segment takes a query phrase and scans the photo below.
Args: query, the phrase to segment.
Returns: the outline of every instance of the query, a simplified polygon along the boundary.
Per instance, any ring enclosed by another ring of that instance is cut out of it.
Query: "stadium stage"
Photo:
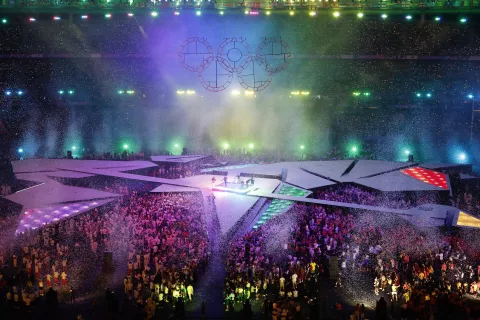
[[[287,162],[259,165],[237,166],[216,168],[212,173],[225,172],[229,178],[226,189],[222,182],[225,175],[215,175],[216,182],[212,189],[212,174],[208,173],[180,179],[165,179],[130,173],[138,170],[157,167],[158,157],[153,157],[152,161],[113,161],[50,159],[38,159],[12,162],[17,179],[34,182],[34,186],[17,192],[5,198],[22,206],[22,213],[18,218],[18,226],[13,232],[20,232],[82,213],[113,201],[123,195],[116,193],[64,184],[62,179],[85,181],[96,177],[101,179],[114,178],[116,182],[125,186],[136,181],[156,185],[148,191],[153,192],[202,192],[205,198],[213,193],[216,198],[216,205],[222,233],[227,233],[245,215],[254,211],[251,227],[256,228],[270,218],[287,210],[296,202],[313,203],[346,208],[353,210],[361,210],[400,215],[416,224],[436,226],[443,225],[447,210],[454,212],[453,226],[472,227],[480,227],[480,220],[451,207],[435,204],[424,204],[418,207],[405,210],[338,202],[309,198],[313,191],[320,190],[344,183],[352,184],[384,194],[422,192],[437,194],[444,198],[448,198],[451,188],[448,175],[439,171],[434,171],[433,165],[404,162],[393,162],[370,160],[350,160]],[[256,177],[254,186],[239,186],[231,181],[235,176],[250,177]],[[171,162],[185,163],[186,159],[175,157]],[[455,166],[442,165],[441,168],[447,171]]]

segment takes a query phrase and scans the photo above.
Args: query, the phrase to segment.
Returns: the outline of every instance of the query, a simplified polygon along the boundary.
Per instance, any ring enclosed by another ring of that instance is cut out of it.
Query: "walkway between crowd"
[[[198,286],[194,295],[193,303],[188,306],[187,310],[191,316],[200,317],[204,311],[209,318],[222,318],[224,315],[223,311],[222,296],[223,283],[225,276],[225,270],[222,258],[222,237],[219,220],[216,211],[213,193],[207,189],[202,189],[204,205],[203,205],[209,241],[208,261],[205,273],[199,277]]]

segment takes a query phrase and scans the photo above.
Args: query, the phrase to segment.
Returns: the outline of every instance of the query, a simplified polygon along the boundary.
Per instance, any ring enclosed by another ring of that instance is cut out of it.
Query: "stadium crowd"
[[[0,185],[0,196],[6,196],[10,194],[11,194],[12,190],[11,192],[11,185],[7,184],[4,184]]]
[[[379,299],[378,303],[368,304],[369,310],[376,309],[376,319],[387,319],[388,315],[405,319],[426,319],[477,318],[480,314],[480,307],[471,301],[480,295],[479,260],[480,256],[477,249],[472,247],[460,236],[450,236],[441,230],[422,230],[399,218],[388,218],[367,213],[357,218],[339,210],[326,209],[316,205],[295,205],[284,216],[273,218],[261,227],[246,234],[231,244],[228,255],[224,295],[227,312],[233,310],[238,303],[243,303],[243,312],[249,313],[251,304],[262,304],[267,319],[318,317],[319,313],[327,312],[322,299],[322,286],[333,267],[328,262],[329,256],[338,256],[338,276],[335,285],[347,300],[374,301]],[[332,308],[336,316],[365,319],[366,306],[359,304],[350,309],[343,307],[341,302],[337,302]],[[287,224],[287,236],[277,236],[282,233]]]
[[[294,319],[315,318],[327,312],[322,295],[332,268],[328,257],[338,256],[340,271],[335,286],[342,290],[347,287],[370,294],[375,298],[381,297],[377,311],[379,320],[388,313],[386,306],[390,306],[390,315],[399,314],[404,318],[424,318],[444,314],[466,316],[479,314],[479,309],[467,299],[479,295],[479,250],[468,246],[462,237],[451,237],[439,229],[421,230],[403,220],[365,213],[354,216],[343,210],[314,205],[295,204],[287,213],[273,218],[261,227],[250,232],[232,242],[228,249],[224,290],[225,311],[233,312],[240,303],[246,318],[252,315],[252,307],[261,305],[267,318],[275,319],[290,318]],[[74,303],[94,290],[94,283],[101,273],[101,262],[105,251],[112,251],[114,267],[123,277],[124,311],[130,306],[150,319],[156,314],[184,314],[185,304],[194,298],[197,275],[208,261],[208,241],[202,206],[203,198],[198,194],[146,194],[126,190],[124,198],[105,208],[49,224],[37,230],[31,230],[19,236],[0,250],[0,296],[5,310],[31,312],[36,310],[45,296],[49,302],[58,290],[60,302]],[[371,192],[349,185],[317,191],[316,196],[323,199],[379,206],[384,203],[400,208],[432,201],[429,197],[418,197],[415,202],[390,202]],[[367,307],[360,305],[349,311],[339,301],[333,308],[341,318],[352,312],[353,319],[363,319]],[[467,193],[462,193],[465,203],[473,200]]]
[[[477,216],[480,215],[480,197],[478,191],[480,189],[478,186],[475,189],[462,192],[458,192],[455,201],[456,206],[469,213],[473,214]]]
[[[390,302],[390,315],[399,315],[403,319],[423,319],[478,318],[480,310],[478,305],[467,299],[467,293],[470,298],[479,295],[478,250],[471,250],[465,241],[458,237],[448,235],[440,230],[421,230],[406,222],[398,219],[390,220],[391,225],[378,226],[374,219],[382,219],[372,214],[365,220],[363,226],[354,230],[349,247],[341,253],[342,274],[345,278],[347,286],[359,286],[359,280],[354,275],[363,274],[362,280],[371,279],[373,292],[377,297],[381,294],[382,298],[377,307],[377,319],[386,319],[387,315],[386,301]]]
[[[35,309],[38,300],[48,292],[54,290],[60,292],[60,300],[65,303],[75,303],[76,298],[87,296],[101,274],[101,261],[105,251],[113,252],[113,262],[116,272],[124,272],[124,309],[133,304],[140,308],[147,318],[151,318],[155,312],[169,312],[171,304],[183,304],[184,300],[191,300],[198,269],[206,263],[208,242],[202,215],[201,196],[190,194],[158,194],[142,195],[135,193],[117,202],[111,209],[104,212],[95,209],[89,213],[49,224],[37,230],[31,230],[19,236],[9,244],[4,243],[0,252],[0,287],[1,307],[13,313],[17,311],[29,312]]]
[[[287,318],[302,319],[306,312],[312,320],[318,318],[318,297],[319,284],[327,274],[327,256],[335,254],[346,247],[353,225],[353,216],[342,213],[341,210],[328,210],[320,206],[295,205],[285,216],[274,218],[263,226],[246,234],[231,245],[228,255],[227,266],[227,277],[225,283],[225,302],[227,310],[232,310],[237,302],[245,303],[244,312],[248,312],[250,300],[262,300],[265,314],[268,319],[282,319]],[[287,235],[281,239],[277,236],[282,233]],[[272,236],[275,243],[270,242]],[[294,223],[284,223],[290,220]]]
[[[439,198],[434,194],[423,193],[419,192],[414,196],[408,197],[401,193],[395,196],[386,196],[383,194],[373,191],[369,191],[353,185],[344,184],[340,187],[330,188],[322,190],[318,190],[315,194],[315,198],[325,200],[349,203],[364,205],[386,207],[398,209],[406,209],[428,203],[439,203]]]

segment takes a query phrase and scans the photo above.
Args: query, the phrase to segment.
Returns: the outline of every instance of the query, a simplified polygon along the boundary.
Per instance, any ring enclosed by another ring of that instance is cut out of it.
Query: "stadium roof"
[[[9,1],[0,6],[5,11],[7,10],[15,12],[56,12],[63,11],[88,13],[97,12],[132,12],[158,10],[158,11],[177,10],[227,10],[231,11],[258,10],[284,11],[293,10],[316,10],[320,12],[328,12],[332,10],[354,11],[356,15],[357,10],[386,12],[390,13],[395,12],[406,12],[413,13],[417,11],[423,12],[427,11],[446,12],[477,12],[479,8],[460,1],[455,1],[451,2],[444,0],[432,2],[410,2],[406,3],[386,2],[375,0],[368,1],[368,3],[358,2],[353,3],[349,0],[336,0],[329,2],[324,2],[321,0],[279,0],[270,1],[262,0],[240,2],[231,0],[221,0],[217,1],[203,0],[193,0],[188,2],[173,0],[141,3],[136,1],[127,6],[121,0],[110,0],[106,2],[95,1],[86,3],[83,5],[79,5],[73,2],[69,3],[43,3],[39,1],[31,1],[28,6],[22,6]]]

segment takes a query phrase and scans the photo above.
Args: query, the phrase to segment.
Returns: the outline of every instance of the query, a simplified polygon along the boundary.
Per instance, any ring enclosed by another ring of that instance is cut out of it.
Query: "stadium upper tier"
[[[304,9],[310,10],[315,9],[364,9],[368,10],[387,9],[403,10],[420,9],[418,10],[429,9],[458,11],[459,9],[470,10],[479,10],[479,0],[466,0],[462,1],[458,0],[422,1],[399,0],[395,1],[377,0],[286,0],[264,1],[234,1],[230,0],[224,1],[198,0],[167,0],[161,1],[149,0],[94,0],[90,1],[82,0],[59,1],[23,0],[1,0],[0,5],[0,9],[27,10],[41,10],[48,11],[66,9],[110,10],[115,9],[123,10],[131,8],[187,9],[218,9],[222,10],[227,9],[264,9],[281,10]]]
[[[177,62],[178,49],[186,37],[195,36],[205,37],[213,47],[217,48],[224,37],[240,36],[248,39],[254,50],[263,37],[280,37],[288,43],[294,54],[294,61],[309,61],[329,59],[364,59],[368,60],[391,59],[413,60],[418,58],[410,55],[418,55],[430,60],[479,60],[480,52],[480,20],[477,13],[471,14],[428,13],[424,14],[412,13],[405,14],[365,13],[361,19],[352,14],[335,17],[331,13],[311,18],[306,10],[292,16],[282,11],[268,17],[265,12],[257,16],[253,16],[225,11],[223,16],[214,11],[203,12],[198,17],[194,10],[185,10],[178,15],[168,12],[149,10],[133,11],[134,17],[112,11],[108,13],[42,13],[4,14],[0,11],[0,29],[2,36],[0,43],[0,54],[5,58],[15,58],[14,54],[27,55],[31,58],[80,58],[94,54],[110,58],[123,58],[122,54],[128,54],[130,58],[154,58]],[[368,55],[372,57],[355,57],[347,55]],[[154,18],[151,13],[159,14]],[[384,20],[381,15],[388,15]]]

